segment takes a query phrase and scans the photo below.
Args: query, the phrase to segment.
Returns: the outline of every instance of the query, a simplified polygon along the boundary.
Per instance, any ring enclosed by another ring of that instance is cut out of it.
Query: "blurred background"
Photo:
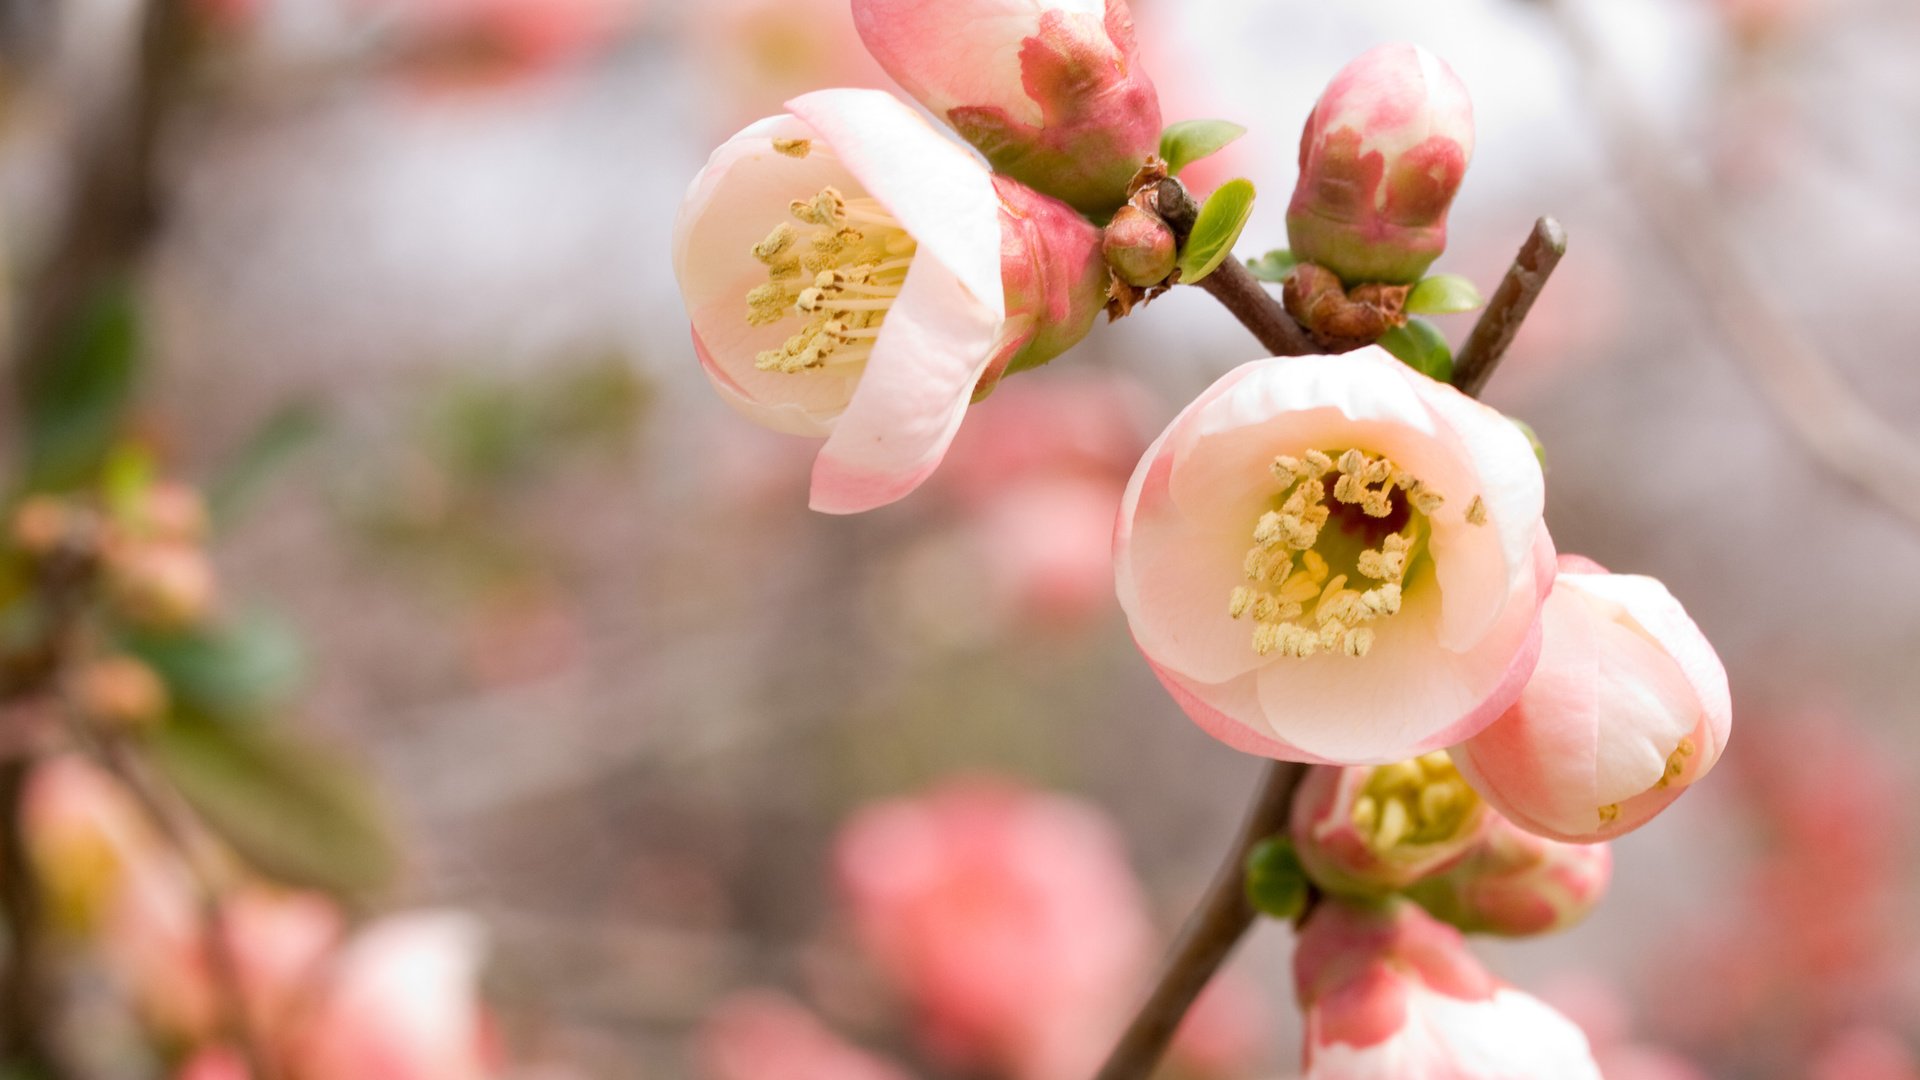
[[[726,1042],[850,1039],[917,1077],[993,1076],[920,1028],[855,931],[846,904],[847,820],[873,801],[1011,783],[1068,795],[1110,831],[1137,886],[1148,970],[1223,853],[1259,768],[1184,720],[1135,654],[1113,598],[1107,544],[1119,492],[1145,444],[1189,397],[1258,348],[1209,297],[1179,289],[974,409],[946,467],[910,500],[854,519],[805,510],[811,443],[762,433],[725,409],[694,361],[667,250],[676,203],[713,145],[807,88],[888,85],[854,36],[845,0],[192,0],[196,62],[143,123],[152,151],[111,175],[140,190],[129,255],[140,317],[121,430],[165,472],[215,493],[219,632],[191,661],[204,696],[262,712],[370,774],[400,859],[362,909],[460,908],[486,928],[489,1028],[513,1058],[584,1077],[788,1077],[728,1062]],[[1900,482],[1920,433],[1919,312],[1907,293],[1920,244],[1920,9],[1908,0],[1352,0],[1134,0],[1135,17],[1168,120],[1227,117],[1253,133],[1191,174],[1198,188],[1244,174],[1263,192],[1239,254],[1281,246],[1300,124],[1327,78],[1367,46],[1404,38],[1438,51],[1474,92],[1479,142],[1441,266],[1491,288],[1538,214],[1564,222],[1571,250],[1486,397],[1536,429],[1549,455],[1549,521],[1560,549],[1665,580],[1716,643],[1732,675],[1739,726],[1721,773],[1617,848],[1615,887],[1595,917],[1560,937],[1478,949],[1499,973],[1571,1012],[1616,1062],[1608,1077],[1911,1077],[1920,1024],[1911,792],[1920,755],[1920,489]],[[85,149],[119,109],[138,45],[136,0],[0,3],[0,320],[89,206]],[[1174,1068],[1218,1080],[1292,1075],[1299,1051],[1285,928],[1268,925],[1237,956],[1219,1031]],[[135,1055],[99,1075],[157,1075]]]

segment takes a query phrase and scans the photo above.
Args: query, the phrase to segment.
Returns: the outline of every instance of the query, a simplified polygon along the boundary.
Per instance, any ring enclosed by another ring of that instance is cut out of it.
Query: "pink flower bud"
[[[1453,868],[1414,886],[1411,895],[1437,917],[1466,932],[1527,936],[1559,931],[1578,923],[1598,904],[1611,877],[1612,858],[1607,844],[1569,844],[1537,836],[1489,813],[1490,825],[1482,839]]]
[[[1170,227],[1157,215],[1128,204],[1119,210],[1106,228],[1103,251],[1107,262],[1122,281],[1137,288],[1146,288],[1163,282],[1174,271],[1177,260],[1177,242]]]
[[[1462,781],[1444,752],[1436,751],[1417,759],[1378,767],[1314,768],[1296,793],[1291,821],[1296,852],[1312,879],[1325,890],[1361,894],[1401,890],[1459,860],[1484,834],[1488,818],[1477,795]]]
[[[1468,953],[1458,932],[1435,921],[1410,902],[1393,901],[1376,908],[1360,908],[1332,899],[1315,909],[1303,928],[1294,957],[1296,988],[1306,1013],[1305,1080],[1403,1080],[1410,1077],[1444,1077],[1448,1080],[1509,1080],[1552,1077],[1556,1080],[1600,1080],[1586,1037],[1572,1022],[1535,998],[1492,978]]]
[[[1489,803],[1520,827],[1561,841],[1590,842],[1623,835],[1655,816],[1716,764],[1730,732],[1731,706],[1726,673],[1710,644],[1665,587],[1650,577],[1610,574],[1584,558],[1561,559],[1560,573],[1543,613],[1543,642],[1539,665],[1514,706],[1490,727],[1453,751],[1462,773]]]
[[[1446,215],[1465,173],[1474,143],[1472,107],[1465,87],[1449,67],[1425,49],[1407,44],[1391,44],[1372,49],[1346,66],[1331,80],[1305,125],[1300,152],[1300,176],[1288,213],[1289,240],[1295,257],[1333,270],[1350,284],[1366,282],[1409,283],[1418,279],[1446,247]]]
[[[674,266],[692,319],[695,350],[722,398],[751,418],[778,431],[826,438],[814,468],[811,505],[824,512],[853,513],[886,504],[916,488],[937,467],[975,394],[1005,373],[1048,359],[1084,334],[1099,306],[1098,231],[1059,205],[991,176],[966,150],[940,136],[899,100],[878,91],[829,90],[789,101],[790,114],[756,123],[719,148],[696,179],[675,223]]]
[[[1138,61],[1132,18],[1123,0],[853,0],[855,23],[874,58],[904,89],[983,152],[998,170],[1090,214],[1104,214],[1121,204],[1128,181],[1158,148],[1162,123],[1157,93]]]
[[[1280,759],[1343,764],[1386,764],[1451,746],[1495,720],[1516,698],[1537,657],[1539,612],[1553,569],[1552,545],[1542,522],[1544,479],[1527,439],[1499,413],[1415,372],[1376,347],[1342,356],[1260,360],[1230,372],[1187,408],[1145,454],[1127,490],[1115,536],[1116,587],[1135,640],[1161,680],[1196,724],[1237,749]]]

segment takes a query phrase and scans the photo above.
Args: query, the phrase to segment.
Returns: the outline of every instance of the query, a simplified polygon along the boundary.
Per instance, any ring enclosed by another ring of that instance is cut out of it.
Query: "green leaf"
[[[1249,902],[1256,910],[1276,919],[1291,920],[1299,916],[1305,908],[1309,891],[1308,879],[1291,842],[1283,837],[1273,837],[1262,842],[1249,853],[1245,870],[1245,887]]]
[[[1211,274],[1230,254],[1251,213],[1256,195],[1254,185],[1246,179],[1235,179],[1224,184],[1211,195],[1201,209],[1181,255],[1178,266],[1181,284],[1195,284]]]
[[[283,407],[270,416],[252,435],[208,485],[209,512],[217,524],[230,523],[260,491],[274,472],[315,441],[324,430],[322,410],[310,403],[298,402]]]
[[[224,721],[255,719],[284,705],[303,676],[304,663],[299,641],[284,621],[258,610],[244,615],[231,624],[181,633],[133,635],[123,643],[131,653],[153,667],[167,685],[176,708],[184,714]]]
[[[378,888],[391,877],[397,852],[364,776],[327,753],[260,729],[235,729],[202,724],[171,723],[156,730],[147,745],[157,766],[209,825],[255,868],[282,883],[348,894]]]
[[[1453,371],[1452,352],[1443,334],[1428,321],[1418,318],[1411,318],[1402,326],[1389,331],[1376,343],[1414,369],[1441,382],[1450,382]]]
[[[1213,119],[1203,119],[1178,122],[1167,127],[1161,136],[1159,156],[1166,161],[1169,174],[1176,175],[1187,165],[1215,154],[1247,133],[1247,127],[1228,121]]]
[[[1253,276],[1260,280],[1272,283],[1283,283],[1299,263],[1288,248],[1270,250],[1264,255],[1247,261],[1248,267]]]
[[[32,367],[22,387],[27,469],[30,485],[42,489],[70,489],[86,485],[94,478],[119,434],[137,382],[140,346],[137,311],[131,291],[123,282],[96,289],[54,341],[48,362]]]
[[[1477,310],[1485,305],[1485,301],[1472,281],[1460,275],[1441,274],[1424,278],[1413,289],[1406,300],[1405,311],[1411,314],[1455,314]]]

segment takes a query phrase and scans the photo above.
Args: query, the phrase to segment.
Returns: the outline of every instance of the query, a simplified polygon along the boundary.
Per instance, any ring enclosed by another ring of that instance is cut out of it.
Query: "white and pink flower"
[[[1471,157],[1474,140],[1472,105],[1465,87],[1449,66],[1426,50],[1409,44],[1389,44],[1372,49],[1343,68],[1327,86],[1305,126],[1300,149],[1300,177],[1287,215],[1290,246],[1296,257],[1332,270],[1349,284],[1368,282],[1408,283],[1417,280],[1446,247],[1446,217]]]
[[[1569,844],[1532,834],[1489,811],[1489,827],[1478,843],[1454,866],[1415,885],[1410,894],[1432,914],[1463,931],[1511,936],[1530,936],[1567,929],[1585,918],[1599,903],[1611,878],[1612,858],[1609,844]]]
[[[877,91],[828,90],[793,99],[789,114],[755,123],[718,149],[694,183],[676,221],[673,261],[692,319],[696,352],[721,396],[747,416],[774,430],[827,439],[814,466],[811,506],[826,513],[855,513],[896,500],[923,482],[943,456],[971,401],[1006,373],[1043,362],[1082,338],[1104,302],[1105,274],[1096,230],[1066,207],[998,177],[891,96]]]
[[[1295,985],[1306,1013],[1305,1080],[1601,1080],[1586,1038],[1573,1023],[1537,999],[1498,981],[1471,957],[1459,932],[1436,922],[1411,903],[1395,901],[1376,908],[1358,908],[1333,899],[1316,908],[1303,927],[1295,955]]]
[[[1132,19],[1124,0],[952,0],[936,4],[915,0],[854,0],[855,25],[875,58],[906,91],[985,154],[999,171],[1088,213],[1108,213],[1123,202],[1128,181],[1158,148],[1162,124],[1158,97],[1139,60]]]
[[[1726,673],[1710,643],[1662,583],[1645,576],[1609,574],[1591,561],[1572,556],[1562,559],[1554,590],[1543,612],[1544,638],[1539,665],[1510,711],[1452,752],[1463,774],[1491,805],[1522,828],[1562,841],[1588,842],[1616,837],[1638,827],[1665,808],[1716,764],[1730,734],[1731,704]]]
[[[1311,770],[1295,794],[1290,826],[1296,853],[1313,881],[1325,890],[1364,895],[1404,889],[1462,859],[1485,836],[1490,820],[1480,799],[1460,777],[1445,753],[1437,750],[1417,759],[1376,767],[1318,767]]]
[[[1480,731],[1516,700],[1538,656],[1540,607],[1553,580],[1553,549],[1542,519],[1545,480],[1527,439],[1499,413],[1409,369],[1377,347],[1343,356],[1261,360],[1231,371],[1188,406],[1147,452],[1128,487],[1115,537],[1116,586],[1137,643],[1171,694],[1202,728],[1237,749],[1280,759],[1345,764],[1388,764],[1450,746]]]

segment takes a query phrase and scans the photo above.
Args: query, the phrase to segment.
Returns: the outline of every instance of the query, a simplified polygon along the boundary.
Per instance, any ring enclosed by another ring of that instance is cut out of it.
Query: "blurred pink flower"
[[[1154,955],[1153,935],[1119,838],[1099,812],[1077,801],[985,780],[954,782],[927,795],[877,804],[857,814],[839,837],[836,860],[857,935],[874,962],[915,1007],[930,1045],[957,1067],[999,1069],[1024,1080],[1050,1080],[1090,1072],[1120,1027]]]
[[[868,52],[855,27],[848,0],[711,0],[685,6],[699,70],[705,75],[702,86],[726,131],[734,130],[778,107],[782,102],[821,87],[891,89],[894,84]]]
[[[225,1046],[213,1046],[196,1051],[174,1075],[174,1080],[254,1080],[242,1055]]]
[[[1381,907],[1360,908],[1329,899],[1316,907],[1303,927],[1295,953],[1295,982],[1306,1012],[1306,1080],[1601,1080],[1585,1037],[1573,1023],[1538,1000],[1495,980],[1468,954],[1459,932],[1434,921],[1412,903],[1392,901]]]
[[[1565,557],[1543,613],[1544,635],[1539,665],[1511,710],[1453,751],[1462,772],[1488,802],[1520,827],[1558,840],[1586,842],[1619,836],[1649,821],[1716,764],[1730,734],[1731,706],[1726,673],[1711,645],[1663,584],[1649,577],[1609,574],[1587,559]]]
[[[1180,415],[1141,460],[1126,494],[1114,543],[1118,592],[1137,644],[1177,701],[1209,733],[1242,751],[1283,759],[1383,765],[1451,745],[1476,733],[1513,703],[1537,659],[1540,607],[1552,578],[1552,544],[1542,521],[1544,478],[1527,440],[1503,416],[1373,348],[1343,356],[1261,360],[1242,366],[1215,383]]]
[[[827,438],[815,465],[811,505],[818,510],[846,514],[895,501],[920,484],[940,462],[972,399],[1007,371],[1042,362],[1086,333],[1105,285],[1095,229],[1062,207],[990,174],[959,146],[944,139],[897,99],[875,91],[833,90],[790,101],[791,114],[756,123],[717,150],[691,188],[676,222],[673,262],[692,319],[696,351],[721,396],[751,419],[781,432]]]
[[[1446,248],[1446,217],[1475,145],[1472,104],[1464,84],[1445,63],[1422,47],[1388,43],[1361,55],[1335,75],[1307,120],[1300,147],[1300,177],[1288,211],[1288,236],[1294,256],[1332,270],[1347,282],[1414,282]]]
[[[158,839],[129,794],[110,776],[78,754],[49,757],[34,769],[24,796],[23,829],[35,872],[59,922],[74,930],[90,930],[105,916],[134,867],[163,857]]]
[[[1105,214],[1123,202],[1128,181],[1158,148],[1162,123],[1157,95],[1138,58],[1132,19],[1124,0],[860,0],[853,0],[854,19],[862,37],[879,63],[908,93],[982,151],[999,171],[1088,213]]]
[[[696,1038],[702,1080],[907,1080],[907,1073],[841,1039],[804,1008],[779,994],[764,990],[739,993],[722,1002],[704,1023]]]
[[[1817,1052],[1808,1073],[1809,1080],[1920,1080],[1920,1063],[1908,1042],[1892,1031],[1880,1027],[1859,1026],[1843,1031]]]
[[[549,71],[576,62],[607,46],[638,20],[643,7],[641,0],[360,0],[386,21],[386,31],[398,40],[406,69],[415,76],[436,84],[463,85],[501,81]]]
[[[1456,865],[1416,886],[1412,894],[1433,915],[1467,932],[1525,936],[1562,931],[1581,921],[1598,905],[1611,879],[1612,856],[1609,844],[1567,844],[1530,833],[1488,811],[1489,827],[1476,845]]]

